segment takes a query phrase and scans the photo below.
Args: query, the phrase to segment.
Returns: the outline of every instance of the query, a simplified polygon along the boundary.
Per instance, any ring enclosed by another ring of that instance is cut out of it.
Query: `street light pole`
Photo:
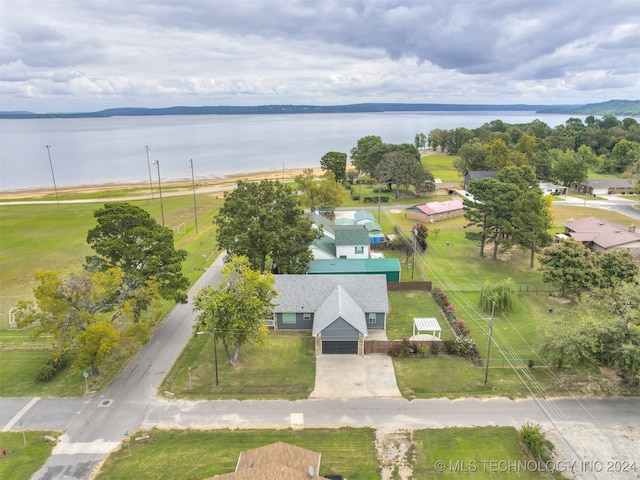
[[[49,162],[52,175],[53,182],[57,205],[59,208],[59,199],[58,195],[57,188],[54,171],[51,158],[50,151],[51,146],[50,145],[46,145],[46,150],[47,148]]]
[[[212,335],[213,339],[214,349],[214,354],[215,374],[215,383],[217,387],[219,385],[218,370],[217,344],[216,339],[216,328],[212,328],[212,332],[197,332],[197,335],[201,335],[206,334]]]
[[[151,148],[147,145],[144,146],[146,153],[148,168],[150,187],[152,202],[154,199],[153,186],[151,170],[150,166],[149,155],[149,149]]]
[[[192,183],[193,194],[194,214],[195,225],[196,233],[198,233],[197,213],[196,200],[195,185],[194,174],[193,161],[191,158],[188,162],[188,163],[191,169]]]
[[[159,160],[155,160],[154,162],[153,160],[153,164],[157,166],[158,181],[159,187],[159,193],[161,212],[162,222],[162,226],[164,226],[165,225],[164,216],[161,185],[160,172]]]

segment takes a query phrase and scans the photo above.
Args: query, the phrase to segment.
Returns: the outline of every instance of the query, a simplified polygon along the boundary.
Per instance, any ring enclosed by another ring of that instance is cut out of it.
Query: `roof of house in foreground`
[[[242,452],[239,456],[235,472],[215,476],[208,480],[300,480],[309,479],[311,470],[315,479],[320,467],[321,455],[322,454],[283,442],[278,442]]]
[[[337,286],[342,286],[349,295],[360,307],[364,312],[388,312],[388,305],[386,275],[382,274],[360,275],[338,275],[274,275],[275,281],[274,287],[279,294],[273,301],[277,304],[273,309],[275,313],[284,312],[312,313],[317,310]]]

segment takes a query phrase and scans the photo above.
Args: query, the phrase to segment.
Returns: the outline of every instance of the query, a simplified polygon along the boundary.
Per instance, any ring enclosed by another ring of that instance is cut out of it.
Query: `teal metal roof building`
[[[396,258],[368,258],[366,259],[347,259],[313,260],[309,262],[308,274],[322,275],[323,274],[341,274],[345,275],[358,274],[385,274],[387,282],[399,282],[401,270],[400,261]]]

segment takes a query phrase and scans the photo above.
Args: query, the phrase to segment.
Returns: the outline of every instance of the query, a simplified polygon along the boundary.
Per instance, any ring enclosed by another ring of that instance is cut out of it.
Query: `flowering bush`
[[[456,308],[453,304],[450,304],[446,305],[445,309],[448,314],[452,314],[456,312]]]
[[[464,336],[468,336],[470,332],[463,319],[461,318],[455,318],[454,323],[457,327],[462,335]]]
[[[451,349],[451,353],[467,358],[472,358],[478,355],[478,352],[475,340],[464,336],[460,336],[455,339],[452,343],[450,347]]]

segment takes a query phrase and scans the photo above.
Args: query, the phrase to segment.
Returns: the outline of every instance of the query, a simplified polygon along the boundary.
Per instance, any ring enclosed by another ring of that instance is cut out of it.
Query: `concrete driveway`
[[[397,384],[391,357],[385,355],[371,354],[366,356],[352,355],[319,355],[316,359],[316,370],[315,387],[309,398],[349,398],[372,397],[401,397]]]

